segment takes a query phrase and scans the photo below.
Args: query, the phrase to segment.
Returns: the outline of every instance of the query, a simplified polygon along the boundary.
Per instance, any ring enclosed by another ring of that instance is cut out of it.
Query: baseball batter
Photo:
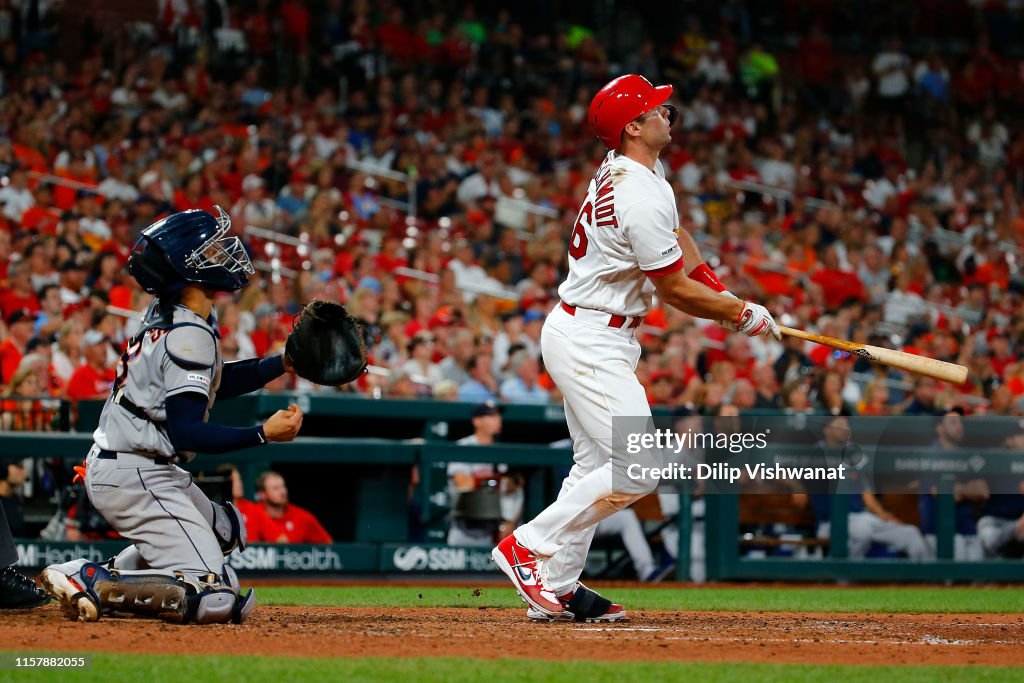
[[[224,558],[247,542],[243,518],[231,502],[224,506],[211,502],[179,464],[189,462],[197,451],[218,453],[295,438],[303,421],[297,406],[277,413],[261,426],[238,429],[206,422],[213,401],[254,391],[291,368],[282,355],[223,364],[212,294],[242,289],[254,271],[238,237],[227,237],[231,219],[217,206],[218,217],[200,209],[176,213],[146,228],[134,248],[127,268],[143,288],[157,296],[121,358],[114,387],[103,408],[86,461],[85,489],[92,504],[131,545],[110,561],[99,565],[82,559],[47,567],[40,578],[48,594],[61,602],[69,618],[95,622],[105,611],[126,611],[152,616],[170,615],[185,623],[243,622],[255,606],[253,591],[243,595],[234,572]]]
[[[613,484],[612,419],[618,416],[651,417],[645,391],[634,373],[641,351],[633,331],[651,309],[653,296],[691,315],[716,321],[748,335],[769,334],[779,337],[777,325],[765,307],[740,300],[729,294],[702,260],[691,237],[680,230],[675,196],[657,158],[671,140],[670,128],[678,113],[666,103],[674,90],[668,85],[656,87],[639,75],[625,75],[610,82],[597,93],[589,107],[589,120],[597,135],[610,151],[595,173],[570,236],[568,279],[559,287],[560,302],[545,321],[541,343],[545,365],[562,394],[575,462],[555,502],[496,546],[491,555],[528,605],[530,618],[612,621],[626,617],[625,609],[578,583],[597,523],[652,491],[657,482],[616,477]]]

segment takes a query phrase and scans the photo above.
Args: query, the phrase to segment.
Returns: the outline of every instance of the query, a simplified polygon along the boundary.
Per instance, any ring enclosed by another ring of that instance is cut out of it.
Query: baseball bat
[[[779,329],[782,334],[828,346],[884,365],[893,367],[913,373],[961,385],[966,381],[968,371],[965,366],[899,351],[815,334],[780,325]]]

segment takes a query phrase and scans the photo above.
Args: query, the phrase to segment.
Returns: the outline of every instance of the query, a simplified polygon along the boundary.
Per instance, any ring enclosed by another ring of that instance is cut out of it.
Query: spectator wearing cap
[[[545,404],[549,402],[550,398],[546,390],[539,386],[538,381],[540,373],[538,360],[530,354],[526,349],[515,352],[510,360],[509,367],[511,376],[501,383],[500,394],[503,401],[514,404]]]
[[[5,318],[9,316],[15,311],[24,310],[34,314],[40,308],[35,290],[32,286],[30,264],[23,260],[11,265],[8,277],[8,286],[0,291],[0,308]]]
[[[19,366],[27,350],[27,345],[33,336],[35,328],[35,322],[33,314],[26,309],[18,309],[8,315],[5,321],[8,329],[8,335],[0,344],[0,372],[4,384],[9,383]]]
[[[276,225],[279,215],[279,209],[273,200],[266,196],[265,185],[263,178],[255,174],[248,174],[242,181],[242,197],[235,203],[230,212],[234,223],[241,228],[246,229],[251,227],[263,229],[274,229],[280,227]]]
[[[86,280],[86,269],[76,261],[69,259],[62,264],[59,270],[59,288],[61,300],[64,306],[73,306],[81,302]]]
[[[466,364],[466,368],[469,379],[459,387],[459,401],[478,403],[490,400],[497,400],[498,384],[491,370],[491,357],[485,353],[478,352],[473,355]]]
[[[472,243],[465,239],[459,239],[455,244],[453,250],[454,257],[448,264],[448,268],[455,273],[455,284],[457,288],[463,291],[463,297],[466,303],[472,303],[477,295],[474,291],[486,286],[490,279],[484,269],[476,263]]]
[[[463,328],[456,330],[449,340],[448,355],[438,364],[442,379],[452,381],[458,386],[469,380],[469,375],[466,370],[466,365],[476,351],[476,342],[474,334],[471,330]]]
[[[133,204],[139,196],[139,190],[135,185],[125,179],[125,172],[123,160],[120,156],[110,155],[106,161],[107,177],[97,186],[96,191],[110,200],[119,200]]]
[[[36,203],[34,196],[28,185],[28,178],[26,169],[20,165],[11,170],[8,184],[0,189],[0,204],[3,204],[3,215],[10,220],[19,224],[24,212]]]
[[[37,187],[34,193],[36,203],[26,209],[22,215],[21,224],[23,228],[33,231],[38,234],[49,235],[55,234],[58,223],[59,209],[54,204],[53,189],[49,182],[41,182]]]
[[[50,242],[34,241],[25,249],[24,260],[28,263],[32,288],[38,293],[46,284],[58,284],[60,275],[54,270],[52,263],[53,245],[51,239]]]
[[[409,321],[409,316],[399,311],[387,311],[380,317],[380,325],[382,332],[382,340],[374,346],[372,353],[375,362],[390,367],[404,363],[410,338],[405,331],[407,325]]]
[[[405,399],[411,399],[420,397],[420,393],[409,371],[403,368],[395,368],[391,370],[384,388],[386,398]]]
[[[403,364],[402,369],[430,389],[441,380],[442,376],[439,367],[432,360],[434,349],[434,337],[428,332],[419,332],[411,339],[408,346],[409,360]]]
[[[508,468],[505,464],[450,462],[447,467],[449,496],[452,504],[452,521],[447,539],[448,545],[489,547],[512,532],[521,517],[524,498],[521,478],[508,475]],[[501,407],[495,401],[485,401],[475,406],[471,414],[473,433],[456,441],[459,446],[488,446],[494,444],[502,429]]]
[[[68,398],[73,400],[105,398],[110,393],[115,377],[114,369],[107,365],[107,351],[110,346],[107,337],[97,330],[91,328],[82,336],[82,348],[85,359],[85,363],[76,368],[68,382],[67,393]]]
[[[463,205],[469,204],[487,197],[497,197],[503,194],[502,187],[502,182],[505,172],[500,161],[493,152],[487,152],[480,155],[480,160],[477,171],[469,176],[460,183],[456,195],[458,202]]]
[[[502,330],[494,337],[492,367],[495,375],[500,377],[504,374],[513,345],[528,348],[528,339],[524,330],[524,314],[517,309],[506,313],[502,315]]]

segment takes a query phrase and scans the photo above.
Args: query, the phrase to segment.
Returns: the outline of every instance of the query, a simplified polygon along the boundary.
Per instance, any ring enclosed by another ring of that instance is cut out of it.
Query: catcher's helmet
[[[230,217],[216,205],[217,217],[206,211],[195,209],[176,213],[164,218],[148,227],[134,245],[128,264],[128,271],[148,293],[163,295],[180,290],[188,283],[195,283],[218,291],[235,291],[245,286],[254,270],[239,237],[226,237],[231,225]]]
[[[672,94],[674,88],[670,85],[654,86],[644,77],[634,74],[629,74],[614,79],[599,90],[591,101],[588,118],[591,125],[600,140],[611,150],[620,147],[623,130],[628,123],[666,102]],[[670,106],[670,121],[674,122],[676,113],[674,108]]]

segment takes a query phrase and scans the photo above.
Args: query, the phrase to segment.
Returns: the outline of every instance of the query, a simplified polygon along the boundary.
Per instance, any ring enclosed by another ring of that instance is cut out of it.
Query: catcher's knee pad
[[[197,578],[181,574],[179,579],[184,583],[186,594],[186,606],[183,616],[183,622],[196,624],[243,623],[251,614],[255,605],[255,595],[251,588],[245,596],[241,595],[239,582],[233,569],[225,565],[224,582],[217,575],[212,574]]]
[[[247,533],[244,519],[238,508],[230,502],[222,506],[212,502],[214,513],[214,519],[213,530],[222,550],[224,556],[230,555],[235,549],[244,549],[247,542]]]

